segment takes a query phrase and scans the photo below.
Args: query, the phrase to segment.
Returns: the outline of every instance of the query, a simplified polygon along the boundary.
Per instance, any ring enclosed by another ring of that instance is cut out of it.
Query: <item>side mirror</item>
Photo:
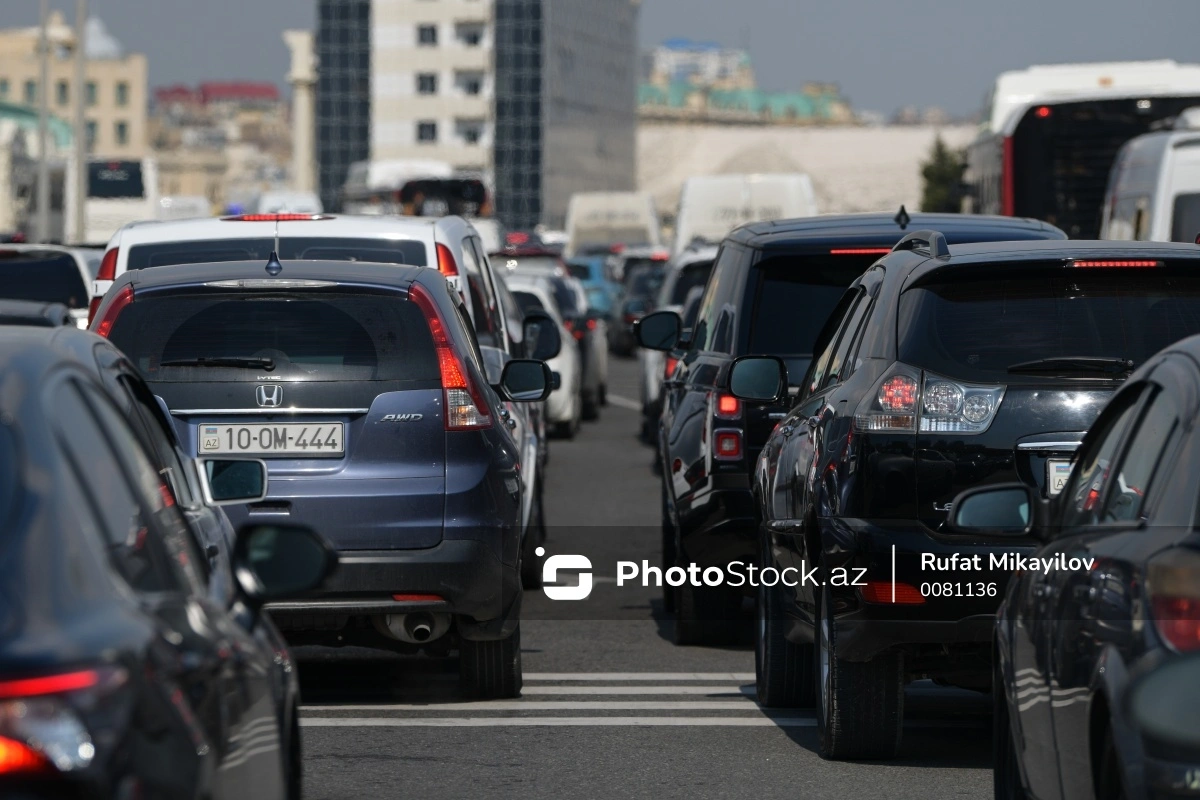
[[[552,390],[554,376],[548,366],[543,361],[528,359],[513,359],[506,364],[501,377],[500,388],[505,398],[513,402],[536,402],[546,399]]]
[[[1195,724],[1200,707],[1200,653],[1168,659],[1134,681],[1127,695],[1128,714],[1145,738],[1176,750],[1184,750],[1194,754],[1200,751],[1200,728]]]
[[[257,459],[217,459],[201,458],[198,472],[201,477],[202,489],[206,503],[214,506],[256,502],[266,497],[268,488],[267,467],[264,461]]]
[[[734,360],[730,373],[729,383],[731,394],[743,400],[769,403],[778,401],[786,396],[788,384],[787,367],[781,359],[771,356],[745,356]]]
[[[682,321],[677,313],[670,311],[663,311],[647,315],[634,323],[634,336],[640,346],[651,350],[668,351],[674,349],[679,341],[682,330]]]
[[[948,525],[951,531],[964,534],[1021,536],[1033,533],[1040,499],[1032,488],[1023,483],[1003,483],[972,488],[958,495],[952,502],[948,518]]]
[[[525,348],[525,353],[528,359],[543,361],[556,357],[561,352],[562,342],[558,326],[552,317],[542,311],[533,310],[526,314],[523,328]]]
[[[338,564],[338,555],[321,536],[311,529],[302,526],[257,524],[243,527],[238,532],[232,559],[233,570],[240,591],[249,606],[259,608],[265,603],[303,595],[320,587]]]

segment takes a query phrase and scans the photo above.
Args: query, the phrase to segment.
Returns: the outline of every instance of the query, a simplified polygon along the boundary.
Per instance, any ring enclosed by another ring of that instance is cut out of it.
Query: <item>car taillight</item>
[[[587,330],[592,331],[596,330],[598,326],[598,323],[596,319],[590,318],[586,320],[586,324]]]
[[[438,360],[445,405],[445,429],[449,431],[473,430],[487,428],[492,425],[486,401],[462,360],[455,350],[446,330],[446,324],[435,302],[424,287],[414,283],[409,290],[409,298],[418,305],[425,317],[433,340]]]
[[[742,432],[735,429],[716,429],[713,438],[714,457],[719,460],[738,460],[742,458]]]
[[[115,279],[119,248],[110,248],[103,255],[93,287],[93,296],[89,304],[88,325],[91,324],[102,302],[103,295],[110,284],[106,283],[101,286],[101,282],[110,282]]]
[[[729,394],[719,394],[716,401],[715,415],[721,419],[739,419],[741,416],[741,402],[736,396]]]
[[[106,310],[103,316],[94,322],[94,332],[107,339],[112,328],[121,312],[134,300],[134,292],[131,286],[125,286],[113,299]]]
[[[458,266],[454,257],[448,246],[440,243],[436,245],[437,264],[439,272],[447,277],[454,277],[459,275]]]
[[[1147,587],[1151,600],[1151,612],[1156,629],[1168,646],[1179,652],[1190,652],[1200,650],[1200,554],[1180,548],[1172,548],[1151,559],[1147,571]]]
[[[981,433],[989,427],[1004,395],[1005,387],[962,383],[926,373],[924,377],[919,430],[929,432]]]
[[[328,215],[309,213],[266,213],[244,214],[222,217],[222,221],[270,222],[295,221],[310,221],[332,219]]]
[[[108,696],[126,683],[127,673],[119,667],[102,667],[65,673],[0,680],[0,776],[54,772],[70,772],[88,768],[96,754],[96,746],[78,711],[96,709]]]
[[[678,358],[667,356],[665,360],[664,378],[670,378],[673,374],[679,362]]]
[[[865,602],[877,604],[892,604],[917,605],[925,603],[925,599],[917,587],[903,582],[879,581],[867,581],[867,583],[859,588],[860,594]]]
[[[1162,266],[1162,262],[1157,260],[1131,260],[1110,259],[1106,260],[1076,260],[1072,262],[1072,267],[1083,268],[1152,268]]]
[[[855,414],[854,427],[860,431],[893,432],[916,431],[916,416],[919,394],[919,372],[904,365],[898,365],[880,381],[875,392],[866,396]]]

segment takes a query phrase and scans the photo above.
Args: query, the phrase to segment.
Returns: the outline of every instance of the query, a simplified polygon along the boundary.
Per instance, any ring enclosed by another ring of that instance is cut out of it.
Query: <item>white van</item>
[[[1200,234],[1200,130],[1171,130],[1145,134],[1129,141],[1120,150],[1111,172],[1105,197],[1100,239],[1121,240],[1194,242]]]
[[[608,252],[613,245],[659,247],[661,243],[660,221],[653,201],[647,192],[585,192],[572,195],[569,202],[566,219],[567,243],[564,254],[568,257]]]
[[[677,256],[694,243],[718,244],[736,227],[753,222],[811,216],[819,212],[810,176],[802,173],[779,173],[775,174],[735,174],[692,177],[685,182],[680,196],[672,255]]]
[[[309,191],[271,190],[263,193],[256,198],[253,207],[253,213],[264,214],[292,213],[319,214],[323,213],[323,206],[316,193]]]

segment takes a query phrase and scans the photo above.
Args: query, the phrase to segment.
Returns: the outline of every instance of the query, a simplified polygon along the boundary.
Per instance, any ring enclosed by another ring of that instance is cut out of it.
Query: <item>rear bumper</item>
[[[446,540],[434,547],[420,550],[392,551],[342,551],[338,568],[319,592],[305,599],[270,604],[266,607],[276,624],[284,631],[336,631],[347,627],[353,618],[422,611],[450,613],[460,618],[459,632],[468,638],[498,638],[519,609],[520,582],[517,567],[501,563],[494,549],[478,541]],[[396,599],[395,595],[433,595],[442,599]]]

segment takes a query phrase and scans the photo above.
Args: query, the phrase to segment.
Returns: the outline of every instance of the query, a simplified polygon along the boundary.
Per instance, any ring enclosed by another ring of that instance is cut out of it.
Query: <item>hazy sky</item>
[[[711,39],[749,48],[762,87],[775,90],[791,88],[809,80],[838,82],[855,107],[889,112],[903,105],[939,105],[956,114],[977,110],[988,86],[998,72],[1034,63],[1162,58],[1200,62],[1200,0],[707,0],[642,0],[640,39],[645,48],[672,36]],[[282,84],[289,60],[279,33],[285,28],[313,26],[316,0],[91,0],[91,8],[125,46],[148,54],[151,86],[216,79],[264,79]],[[0,0],[0,27],[35,24],[39,0]],[[70,18],[75,5],[71,0],[50,0]]]

